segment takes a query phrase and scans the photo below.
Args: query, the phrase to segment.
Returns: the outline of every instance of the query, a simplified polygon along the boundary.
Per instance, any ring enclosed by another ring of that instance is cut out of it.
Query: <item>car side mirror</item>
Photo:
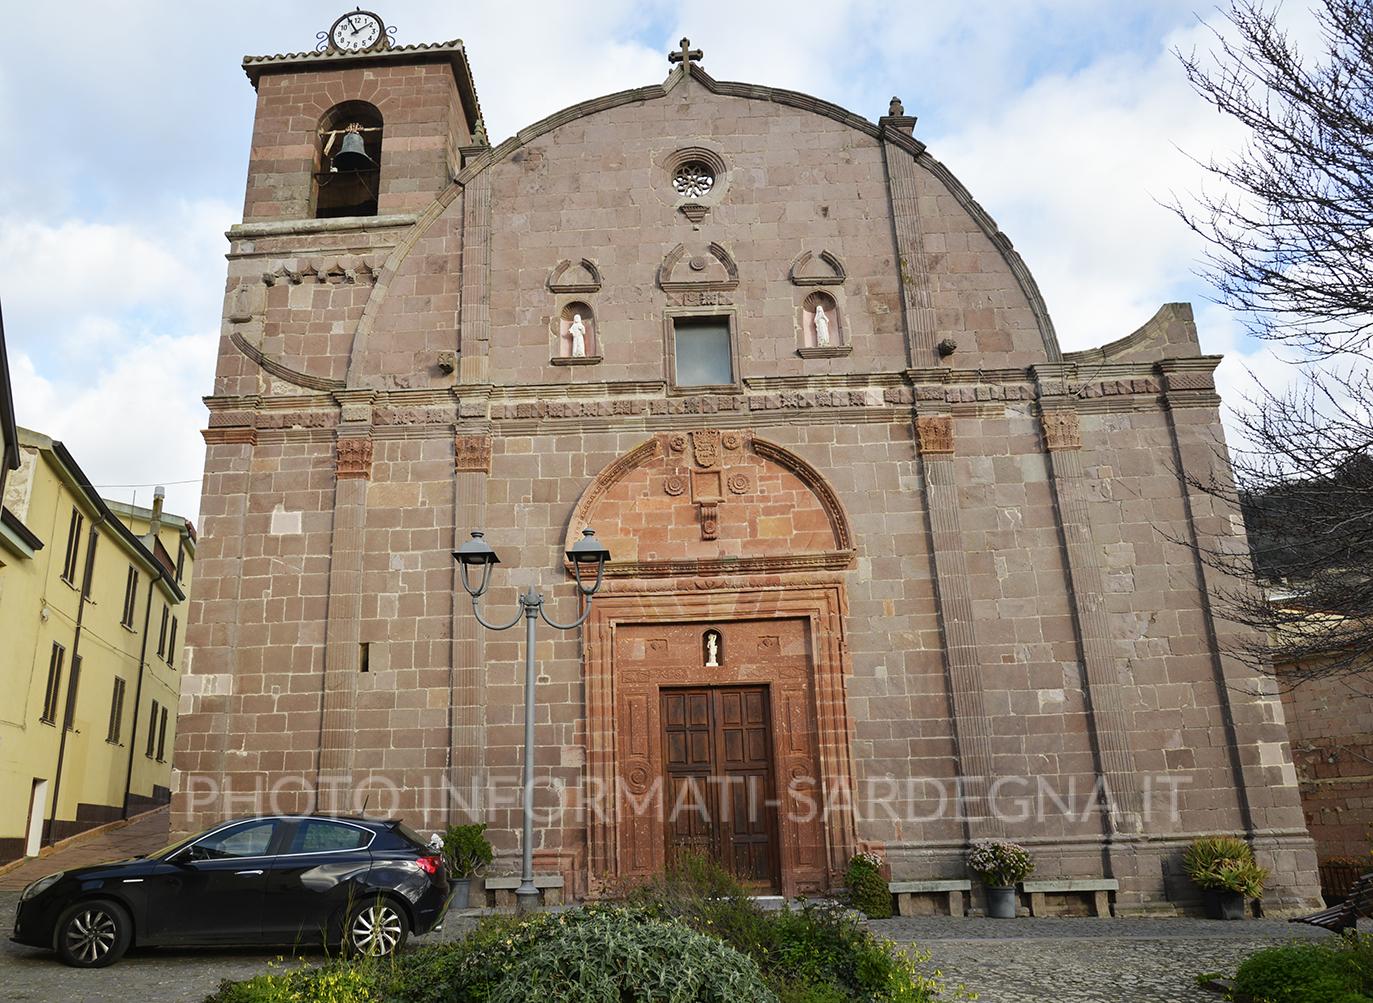
[[[195,846],[193,845],[181,849],[169,858],[168,862],[177,865],[186,865],[204,859],[206,855]]]

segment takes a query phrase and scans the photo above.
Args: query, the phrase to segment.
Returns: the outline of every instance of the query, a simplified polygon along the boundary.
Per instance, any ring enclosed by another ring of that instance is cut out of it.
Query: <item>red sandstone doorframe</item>
[[[659,812],[632,812],[629,798],[648,794],[654,778],[662,776],[662,764],[653,760],[659,691],[664,686],[737,682],[770,686],[774,729],[774,764],[779,796],[779,846],[782,893],[787,896],[835,887],[855,847],[850,730],[844,693],[847,658],[843,637],[843,589],[841,584],[779,584],[704,590],[700,579],[686,586],[669,583],[618,582],[594,602],[584,646],[587,695],[588,791],[602,797],[588,812],[589,888],[595,895],[656,872],[664,864],[664,832]],[[747,670],[708,677],[618,672],[614,657],[616,628],[634,625],[702,624],[768,619],[802,621],[809,638],[810,665],[798,672]]]

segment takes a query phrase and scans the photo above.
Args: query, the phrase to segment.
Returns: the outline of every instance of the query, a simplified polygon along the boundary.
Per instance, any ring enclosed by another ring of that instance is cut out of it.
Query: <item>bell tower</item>
[[[421,211],[441,192],[460,165],[460,151],[482,127],[480,110],[463,44],[460,40],[424,45],[396,45],[379,15],[359,9],[342,15],[319,34],[315,51],[245,57],[242,66],[258,94],[244,209],[244,223],[385,215]]]

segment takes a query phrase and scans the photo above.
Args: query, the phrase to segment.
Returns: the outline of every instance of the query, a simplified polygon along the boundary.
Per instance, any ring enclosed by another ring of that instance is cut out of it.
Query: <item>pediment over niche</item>
[[[679,244],[666,255],[658,271],[658,284],[664,292],[697,291],[728,291],[737,288],[739,283],[737,266],[733,258],[722,245],[713,242],[702,248],[690,248],[685,244]]]
[[[807,286],[841,285],[846,277],[846,271],[841,260],[830,251],[822,249],[818,253],[812,250],[803,251],[793,262],[789,271],[789,278],[794,285]]]
[[[854,559],[854,541],[847,514],[830,485],[810,464],[784,447],[737,429],[705,429],[659,434],[612,462],[600,472],[579,500],[568,526],[568,548],[586,527],[594,528],[613,556],[606,573],[613,577],[668,577],[728,573],[774,573],[847,569]]]
[[[575,262],[569,259],[564,259],[553,269],[548,281],[549,290],[555,294],[598,292],[602,285],[602,277],[596,265],[591,259],[583,258]]]

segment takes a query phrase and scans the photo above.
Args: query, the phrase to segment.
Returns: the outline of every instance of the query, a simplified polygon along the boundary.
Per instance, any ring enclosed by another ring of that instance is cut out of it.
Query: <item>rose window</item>
[[[673,176],[673,186],[678,195],[687,198],[699,198],[710,192],[716,182],[715,173],[708,164],[698,160],[694,160],[683,164],[676,169]]]

